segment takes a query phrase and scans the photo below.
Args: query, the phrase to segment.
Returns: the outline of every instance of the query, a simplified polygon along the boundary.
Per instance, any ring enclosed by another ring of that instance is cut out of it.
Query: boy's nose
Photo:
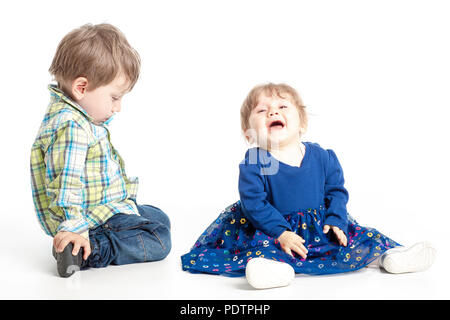
[[[121,108],[121,104],[119,103],[113,106],[113,112],[120,112]]]

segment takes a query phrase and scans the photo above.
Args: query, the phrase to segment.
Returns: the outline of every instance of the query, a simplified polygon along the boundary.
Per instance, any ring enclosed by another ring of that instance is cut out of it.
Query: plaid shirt
[[[126,178],[123,160],[111,144],[109,132],[104,124],[98,125],[94,124],[91,117],[76,103],[66,96],[55,85],[49,85],[51,100],[40,128],[31,150],[31,179],[33,199],[38,219],[42,227],[47,234],[53,236],[60,231],[68,231],[80,234],[87,239],[89,230],[102,224],[116,213],[138,214],[135,202],[131,199],[136,199],[138,184],[138,178]]]

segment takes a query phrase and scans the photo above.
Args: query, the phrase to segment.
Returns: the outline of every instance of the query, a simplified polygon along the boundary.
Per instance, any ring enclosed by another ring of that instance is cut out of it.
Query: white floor
[[[82,271],[67,279],[59,278],[56,273],[56,264],[50,252],[51,238],[44,235],[37,225],[29,224],[24,225],[25,230],[14,230],[1,227],[2,238],[10,240],[2,245],[0,271],[0,299],[192,299],[196,300],[225,299],[445,299],[449,299],[448,286],[450,282],[446,253],[449,249],[437,245],[438,255],[435,265],[426,272],[411,274],[394,275],[370,268],[347,274],[322,276],[297,275],[295,281],[288,287],[265,290],[254,290],[249,286],[244,278],[232,278],[183,272],[180,265],[180,256],[188,250],[197,234],[185,228],[187,219],[180,218],[178,223],[173,223],[173,250],[164,261],[123,266],[112,266],[105,268]]]

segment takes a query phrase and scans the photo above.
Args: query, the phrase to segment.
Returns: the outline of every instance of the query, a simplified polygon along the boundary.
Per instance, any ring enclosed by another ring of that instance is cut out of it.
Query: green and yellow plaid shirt
[[[80,234],[87,239],[89,230],[102,224],[116,213],[139,214],[133,199],[137,198],[138,178],[130,178],[126,176],[123,160],[111,144],[109,132],[105,124],[99,125],[94,124],[91,117],[76,103],[69,98],[54,85],[49,85],[51,100],[40,128],[31,150],[31,179],[33,199],[38,219],[42,227],[47,234],[53,236],[60,231],[68,231]]]

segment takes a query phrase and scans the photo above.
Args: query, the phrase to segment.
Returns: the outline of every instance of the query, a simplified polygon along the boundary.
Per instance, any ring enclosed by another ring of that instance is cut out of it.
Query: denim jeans
[[[89,231],[89,235],[91,248],[91,253],[88,259],[84,261],[81,269],[105,267],[111,264],[116,265],[163,260],[171,250],[170,221],[167,215],[158,208],[150,205],[137,205],[139,215],[132,215],[119,213],[110,218],[102,225]]]

